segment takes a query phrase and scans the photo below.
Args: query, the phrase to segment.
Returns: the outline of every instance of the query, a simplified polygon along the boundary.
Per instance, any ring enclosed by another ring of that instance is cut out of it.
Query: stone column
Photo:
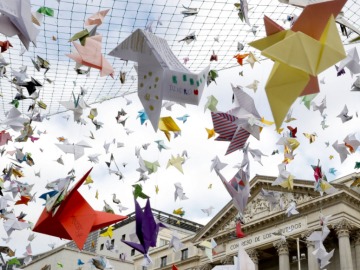
[[[338,238],[339,248],[340,262],[341,270],[354,270],[353,265],[351,254],[350,238],[349,237],[351,227],[352,227],[350,223],[345,218],[338,223],[334,225],[334,228],[337,234]]]
[[[313,254],[314,249],[315,251],[315,246],[313,242],[309,241],[307,241],[307,239],[313,232],[313,230],[309,230],[301,234],[301,238],[306,242],[307,246],[307,254],[308,270],[318,270],[320,269],[319,264],[316,258]]]
[[[253,262],[255,266],[255,270],[258,270],[259,255],[256,249],[251,249],[246,251]]]
[[[281,240],[273,243],[274,246],[277,250],[279,257],[279,270],[290,270],[289,252],[287,243],[285,240]]]
[[[360,270],[360,230],[356,231],[354,238],[355,249],[355,253],[356,267],[355,269],[358,270]]]

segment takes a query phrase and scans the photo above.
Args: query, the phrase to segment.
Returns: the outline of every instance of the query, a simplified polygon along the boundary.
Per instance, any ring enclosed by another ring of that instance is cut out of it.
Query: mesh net
[[[188,7],[197,8],[199,12],[196,16],[184,17],[181,11],[185,9],[179,1],[156,0],[133,0],[129,1],[109,0],[61,0],[60,2],[47,0],[32,0],[32,11],[36,11],[40,6],[46,6],[54,9],[55,13],[54,17],[45,16],[37,40],[37,47],[32,46],[23,55],[19,55],[21,46],[17,37],[9,39],[13,46],[9,51],[3,54],[9,64],[6,78],[0,79],[0,88],[3,96],[0,102],[0,118],[4,118],[4,113],[12,107],[10,103],[18,91],[10,81],[10,68],[17,70],[22,66],[28,66],[27,74],[42,82],[44,86],[40,89],[40,100],[47,104],[47,113],[51,115],[65,110],[58,102],[72,99],[72,92],[79,93],[81,85],[87,89],[85,100],[89,104],[118,97],[122,95],[136,92],[137,86],[137,75],[132,63],[128,63],[109,56],[105,56],[114,67],[116,73],[114,79],[110,77],[100,77],[98,70],[91,69],[90,75],[79,75],[74,71],[75,63],[65,55],[75,49],[69,40],[75,33],[84,29],[84,20],[97,11],[106,9],[110,10],[102,25],[98,27],[98,32],[103,36],[102,51],[106,55],[136,29],[148,27],[157,35],[167,40],[175,55],[180,59],[188,57],[187,67],[192,71],[197,72],[209,65],[209,60],[214,50],[218,57],[218,62],[211,62],[211,68],[219,71],[233,67],[238,65],[233,57],[237,52],[238,41],[245,45],[244,52],[254,51],[245,44],[265,35],[262,16],[266,15],[281,25],[289,27],[286,17],[290,14],[300,14],[302,9],[272,0],[249,0],[249,16],[251,25],[255,26],[256,32],[252,32],[252,28],[240,20],[233,2],[222,0],[207,1],[203,0],[193,0]],[[345,19],[359,30],[360,2],[356,0],[349,0],[343,10]],[[43,72],[36,71],[31,61],[38,55],[49,61],[52,68],[46,73],[46,78],[50,79],[52,84],[45,80]],[[196,33],[196,40],[189,44],[179,41],[192,32]],[[19,109],[26,112],[32,101],[25,100],[20,103]],[[120,71],[126,72],[126,80],[124,84],[120,84],[119,75]],[[348,44],[350,39],[355,38],[357,34],[350,34],[350,37],[342,36],[344,44]],[[1,40],[7,38],[3,36]]]

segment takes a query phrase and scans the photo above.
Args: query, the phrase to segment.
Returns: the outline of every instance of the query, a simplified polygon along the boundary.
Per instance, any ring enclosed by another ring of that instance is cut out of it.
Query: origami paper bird
[[[185,211],[181,208],[183,207],[173,210],[173,214],[178,215],[181,217],[183,217],[185,215]]]
[[[86,19],[85,23],[83,24],[86,26],[94,25],[98,26],[102,24],[104,19],[109,11],[109,9],[105,10],[103,10],[95,13]]]
[[[74,159],[76,160],[83,156],[84,154],[84,149],[87,148],[91,148],[91,147],[88,143],[84,141],[81,141],[75,144],[68,143],[60,144],[54,144],[58,147],[65,153],[69,153],[74,155]]]
[[[306,240],[314,243],[315,247],[313,254],[317,260],[320,268],[322,269],[327,266],[330,262],[329,261],[332,257],[334,253],[334,249],[330,252],[328,253],[325,248],[323,244],[323,242],[326,238],[329,235],[330,231],[327,227],[328,226],[323,226],[321,231],[315,231],[311,233],[311,234]]]
[[[309,142],[310,144],[314,142],[317,136],[317,134],[315,133],[310,134],[308,133],[303,133],[304,136],[308,139],[309,139]]]
[[[10,236],[14,230],[22,230],[30,227],[31,226],[29,223],[22,221],[21,221],[14,215],[15,214],[10,212],[10,213],[4,215],[4,216],[6,220],[3,225],[6,232],[8,236]]]
[[[160,165],[158,161],[151,162],[144,160],[144,164],[146,169],[147,169],[148,174],[151,174],[157,172],[158,167],[160,167]]]
[[[124,60],[130,60],[138,62],[138,95],[153,127],[155,131],[157,131],[160,117],[162,101],[166,100],[183,103],[198,105],[200,101],[207,78],[209,67],[206,68],[198,74],[192,73],[183,66],[172,52],[165,39],[160,38],[153,34],[144,30],[138,29],[132,33],[132,35],[126,39],[113,50],[109,55],[120,58]],[[134,44],[141,44],[141,46],[134,46]]]
[[[215,156],[211,161],[212,163],[210,169],[210,171],[211,173],[214,168],[216,170],[214,171],[219,171],[226,167],[229,164],[223,163],[221,162],[218,156]]]
[[[191,42],[196,40],[196,36],[195,32],[192,32],[192,33],[188,35],[184,38],[178,41],[178,42],[182,42],[183,41],[187,43],[188,44],[192,43]]]
[[[213,250],[217,245],[217,244],[214,239],[209,240],[211,241],[204,241],[199,243],[199,246],[203,247],[205,250],[205,254],[209,259],[211,262],[213,258]]]
[[[337,117],[339,117],[342,121],[342,123],[349,121],[353,118],[353,116],[349,116],[348,113],[348,109],[346,105],[345,105],[343,109]]]
[[[206,131],[208,135],[208,139],[210,139],[210,138],[215,136],[215,131],[216,130],[212,129],[205,128]]]
[[[253,83],[250,84],[246,86],[246,88],[251,89],[256,93],[256,92],[258,88],[258,84],[261,83],[257,80],[254,80]]]
[[[186,122],[188,117],[191,117],[187,114],[182,115],[184,116],[178,117],[175,119],[182,121],[184,124]]]
[[[28,50],[31,41],[36,46],[36,38],[40,31],[36,28],[32,22],[31,13],[31,5],[30,0],[15,0],[10,2],[6,0],[0,0],[0,10],[1,14],[0,19],[0,33],[10,37],[17,35],[26,49]]]
[[[288,130],[289,128],[290,133],[291,134],[289,134],[291,138],[296,138],[297,128],[297,127],[294,128],[290,126],[287,126]]]
[[[323,115],[323,111],[327,108],[326,103],[326,96],[319,105],[317,105],[313,102],[311,102],[311,104],[313,107],[313,111],[319,110],[320,114]]]
[[[187,197],[186,197],[182,186],[180,182],[178,182],[174,184],[175,188],[174,199],[176,201],[178,197],[179,199],[180,200],[186,200],[189,198]]]
[[[307,5],[301,14],[296,20],[290,30],[285,30],[267,17],[264,18],[266,31],[268,37],[252,42],[249,45],[261,50],[263,55],[275,61],[274,66],[267,83],[265,87],[276,125],[279,128],[288,110],[297,97],[306,94],[310,94],[318,92],[319,88],[318,81],[316,76],[321,72],[346,57],[341,39],[336,28],[334,17],[339,13],[347,0],[338,0]],[[293,91],[286,91],[287,87],[292,87]],[[287,49],[286,55],[282,52]],[[312,22],[310,27],[309,21]]]
[[[234,257],[234,265],[217,265],[212,269],[215,270],[256,270],[255,265],[254,263],[247,253],[243,247],[239,246],[238,251],[237,257]]]
[[[13,47],[11,43],[7,40],[5,41],[0,41],[0,45],[1,53],[6,52],[9,48]]]
[[[212,112],[216,112],[217,110],[216,105],[217,107],[218,101],[213,95],[211,95],[207,97],[207,101],[204,107],[204,111],[205,113],[206,109],[208,109]]]
[[[146,110],[141,110],[139,111],[138,112],[137,119],[140,118],[140,122],[142,126],[146,121],[146,120],[150,120],[149,119],[145,111]]]
[[[242,230],[241,226],[241,222],[239,219],[236,223],[235,229],[236,237],[239,238],[244,238],[246,236],[244,232]]]
[[[201,211],[205,213],[206,214],[208,215],[206,216],[210,216],[212,212],[213,209],[216,209],[212,206],[210,206],[210,207],[205,209],[201,209]]]
[[[272,184],[272,186],[279,185],[289,190],[293,190],[293,181],[294,177],[290,172],[286,171],[286,165],[283,163],[282,163],[278,165],[279,173],[279,175]]]
[[[197,15],[198,14],[198,10],[197,8],[193,8],[185,7],[183,4],[183,8],[186,10],[181,11],[181,14],[185,15],[184,16],[184,18],[191,16]]]
[[[292,216],[293,215],[299,214],[300,213],[296,210],[296,206],[297,207],[295,202],[293,201],[289,203],[288,207],[285,212],[285,213],[287,216],[288,217]]]
[[[236,58],[238,63],[238,64],[242,66],[243,64],[243,59],[244,59],[250,54],[237,54],[232,58]]]
[[[329,173],[334,175],[334,177],[337,170],[334,168],[329,168]]]
[[[240,0],[240,3],[235,3],[234,5],[238,11],[238,15],[241,20],[242,21],[246,23],[250,26],[251,26],[248,16],[248,5],[247,0]]]
[[[216,82],[216,78],[220,77],[219,76],[218,72],[216,71],[218,70],[211,69],[213,70],[209,70],[207,78],[207,86],[208,86],[213,82],[217,83]]]
[[[134,184],[136,185],[133,185],[134,189],[133,194],[135,199],[139,197],[143,199],[147,199],[150,197],[144,193],[143,194],[142,187],[142,186],[138,184]]]
[[[109,226],[106,231],[100,234],[99,236],[102,237],[107,237],[112,238],[113,236],[113,227],[111,226]]]
[[[168,161],[166,169],[167,168],[170,166],[174,166],[177,169],[183,174],[184,173],[183,170],[182,165],[185,161],[185,158],[182,157],[178,154],[175,158],[172,154],[171,157]]]
[[[169,149],[165,144],[163,140],[158,140],[154,142],[157,143],[159,151],[161,152],[163,148],[164,150]]]
[[[5,130],[4,130],[0,132],[0,146],[4,145],[8,143],[8,141],[12,141],[12,139],[10,133],[9,133]]]
[[[75,42],[72,42],[78,53],[67,54],[65,55],[73,60],[79,65],[83,65],[100,70],[100,76],[105,76],[110,75],[112,78],[114,74],[114,69],[105,57],[101,54],[102,46],[102,35],[97,35],[86,38],[86,42],[84,46]]]
[[[258,62],[259,62],[259,61],[252,52],[250,52],[246,60],[247,64],[248,62],[253,69],[255,63]],[[258,84],[260,82],[256,80],[255,80]],[[256,92],[255,88],[254,91],[255,92]],[[257,84],[256,85],[257,87]]]
[[[135,208],[136,230],[136,235],[140,243],[131,242],[122,240],[122,242],[144,255],[144,258],[147,266],[152,262],[148,254],[148,252],[150,247],[155,247],[158,234],[161,227],[166,227],[161,223],[157,223],[154,218],[150,204],[149,199],[148,198],[146,204],[143,210],[135,199]]]
[[[360,60],[356,47],[354,47],[347,51],[347,55],[346,58],[341,61],[338,68],[341,70],[345,68],[343,67],[347,67],[350,71],[351,75],[360,73]]]
[[[172,117],[162,117],[159,119],[158,128],[162,131],[163,131],[169,142],[171,138],[170,131],[175,132],[173,133],[177,132],[181,131],[181,130]]]
[[[272,210],[278,206],[279,205],[280,197],[281,193],[279,192],[268,190],[261,189],[260,192],[261,196],[269,203],[270,210]]]
[[[227,181],[222,174],[218,171],[216,171],[217,175],[219,176],[226,189],[232,198],[233,203],[238,212],[242,214],[244,213],[245,209],[250,193],[250,189],[249,185],[246,180],[247,179],[244,179],[243,171],[240,169],[230,181]]]
[[[352,89],[350,90],[355,91],[360,91],[360,76],[357,76],[357,78],[354,82],[352,86]]]
[[[33,229],[33,231],[66,239],[73,240],[79,249],[81,250],[90,232],[110,225],[126,218],[126,216],[121,216],[93,210],[91,207],[78,191],[78,189],[84,182],[90,173],[91,169],[64,195],[64,198],[60,205],[53,212],[48,212],[46,208],[43,211]]]
[[[349,154],[348,150],[345,144],[339,144],[337,139],[333,144],[334,145],[332,145],[335,150],[339,155],[340,157],[341,163],[343,163],[345,159],[346,159]]]

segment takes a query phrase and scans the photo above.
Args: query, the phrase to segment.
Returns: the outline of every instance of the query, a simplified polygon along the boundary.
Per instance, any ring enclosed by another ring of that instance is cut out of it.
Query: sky
[[[143,159],[151,162],[159,161],[160,166],[157,172],[149,175],[149,179],[141,183],[145,193],[150,196],[151,207],[171,214],[174,209],[182,207],[185,212],[184,218],[205,224],[230,201],[230,197],[215,172],[210,170],[212,159],[217,155],[222,162],[229,164],[221,172],[227,179],[231,179],[238,170],[233,167],[242,161],[242,152],[238,151],[224,156],[229,143],[207,138],[206,128],[213,128],[210,111],[204,109],[208,96],[214,95],[218,100],[217,110],[226,112],[233,107],[231,84],[243,86],[246,93],[253,97],[259,114],[272,121],[272,116],[264,88],[273,63],[268,59],[255,64],[253,69],[249,65],[237,66],[219,71],[219,78],[205,89],[199,105],[174,105],[171,111],[162,108],[162,116],[182,117],[185,113],[189,115],[186,123],[176,120],[181,130],[181,135],[168,141],[161,131],[155,133],[149,121],[142,125],[137,117],[138,111],[143,109],[136,93],[91,105],[98,110],[97,120],[104,123],[102,128],[95,130],[95,126],[87,118],[90,108],[83,113],[88,124],[82,125],[74,122],[72,112],[67,112],[53,115],[42,122],[32,124],[36,131],[44,131],[35,142],[16,143],[10,142],[5,147],[7,151],[19,148],[30,153],[35,162],[34,167],[21,163],[25,177],[18,180],[34,185],[33,191],[37,197],[46,191],[45,185],[54,180],[65,177],[70,170],[75,169],[76,179],[80,179],[89,169],[93,168],[91,175],[94,181],[91,187],[83,186],[78,190],[95,210],[102,210],[105,200],[119,214],[117,207],[111,200],[114,192],[124,205],[130,209],[120,213],[125,215],[134,211],[132,187],[139,179],[139,174],[136,170],[139,165],[134,149],[146,143],[151,143],[147,150],[141,149],[140,153]],[[331,146],[337,140],[342,141],[348,134],[355,133],[358,138],[359,119],[357,113],[360,98],[358,92],[350,90],[355,77],[351,77],[350,72],[338,77],[333,66],[318,76],[324,83],[320,84],[320,92],[313,101],[318,105],[326,96],[327,106],[325,111],[328,128],[322,129],[321,124],[322,118],[319,112],[307,109],[298,98],[292,106],[292,117],[297,119],[284,125],[284,133],[280,135],[275,130],[274,125],[264,128],[258,140],[251,136],[248,141],[251,148],[260,150],[266,155],[262,159],[262,165],[256,162],[250,157],[250,174],[252,179],[255,175],[278,176],[278,165],[283,161],[283,148],[275,143],[287,133],[287,125],[298,128],[297,136],[300,143],[294,160],[288,164],[287,169],[295,178],[313,180],[313,171],[311,166],[320,161],[329,181],[355,172],[354,163],[360,160],[358,151],[351,155],[341,164],[339,156]],[[84,156],[75,161],[73,155],[63,153],[56,145],[59,137],[65,137],[71,144],[84,140],[93,147],[86,150]],[[10,204],[9,210],[13,208],[17,215],[22,211],[28,214],[25,219],[35,224],[43,208],[44,201],[37,198],[35,202],[30,202],[28,206]],[[36,254],[50,249],[49,244],[54,242],[57,246],[65,242],[60,239],[36,233],[36,237],[32,242],[33,253]],[[24,241],[31,232],[30,230],[14,231],[8,246],[16,250],[16,256],[20,257],[28,242]],[[189,153],[183,166],[183,174],[171,166],[167,168],[167,164],[172,155],[181,154],[185,150]],[[111,152],[124,177],[121,181],[116,175],[109,174],[105,161],[109,161]],[[177,181],[182,184],[188,200],[174,201],[174,185]],[[124,127],[114,119],[122,108],[128,113],[125,127],[134,132],[127,135]],[[353,119],[343,124],[338,116],[345,104],[348,108],[349,115],[353,115]],[[118,148],[112,143],[108,154],[103,147],[105,142],[114,141],[124,143],[124,147]],[[316,141],[311,145],[302,133],[317,133]],[[3,168],[12,161],[12,157],[5,153],[0,159]],[[88,161],[87,155],[101,153],[98,164]],[[163,140],[169,149],[159,151],[155,140]],[[255,80],[260,82],[256,92],[249,88],[245,88]],[[209,217],[200,210],[211,206],[215,207],[213,212]],[[76,93],[80,92],[80,82],[72,89]],[[0,225],[0,235],[5,239],[6,233]],[[64,165],[55,162],[61,155],[64,161]],[[336,169],[335,175],[327,173],[331,167]],[[20,134],[10,130],[13,139]],[[346,51],[354,46],[360,49],[359,45],[345,46]],[[90,131],[94,133],[95,139],[89,139]],[[57,81],[54,87],[61,87],[61,81]],[[279,154],[271,155],[275,149],[279,149]],[[159,193],[155,193],[156,184],[159,188]],[[40,178],[34,175],[40,171]],[[132,102],[128,106],[126,98]],[[330,146],[326,147],[325,142],[329,142]],[[73,69],[72,65],[64,68]],[[97,191],[98,199],[94,198]],[[93,70],[92,74],[98,73]],[[142,205],[146,202],[141,200]],[[242,70],[243,76],[239,74]]]

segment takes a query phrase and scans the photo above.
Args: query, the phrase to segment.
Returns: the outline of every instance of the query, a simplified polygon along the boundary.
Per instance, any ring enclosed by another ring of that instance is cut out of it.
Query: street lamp
[[[295,238],[288,236],[283,235],[283,234],[279,229],[279,231],[274,233],[274,231],[272,234],[279,236],[284,240],[289,239],[294,240],[296,241],[297,249],[297,258],[298,266],[298,270],[301,270],[301,266],[300,247],[300,242],[306,243],[307,242],[299,239],[301,238],[297,237]]]

